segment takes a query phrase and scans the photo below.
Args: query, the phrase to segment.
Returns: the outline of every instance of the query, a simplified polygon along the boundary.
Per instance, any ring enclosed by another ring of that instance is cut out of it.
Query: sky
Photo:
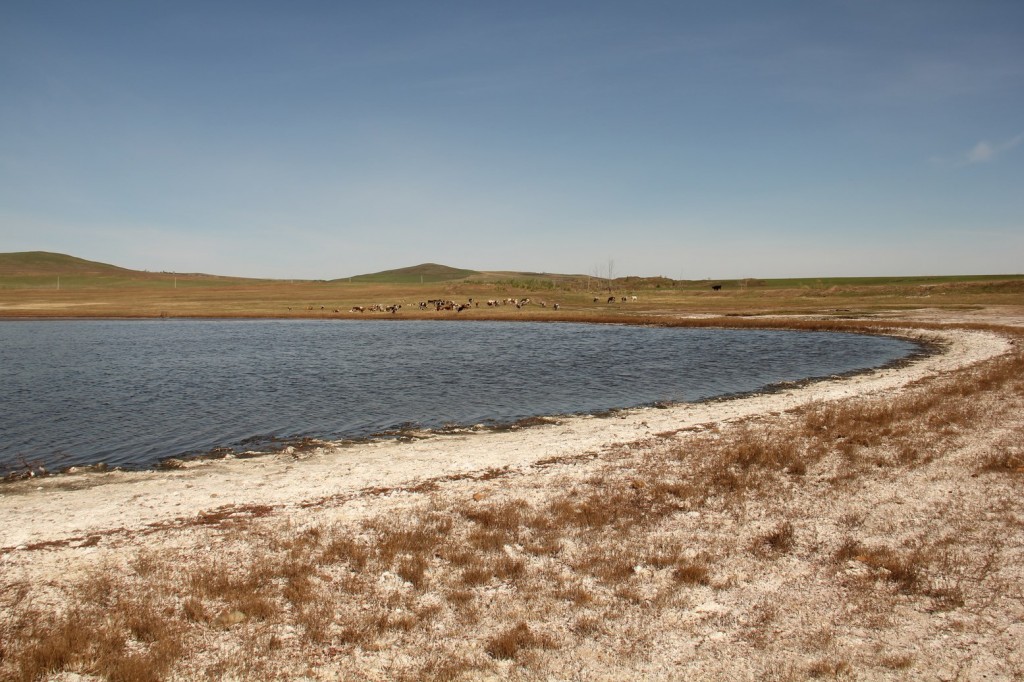
[[[1024,2],[990,0],[568,1],[215,1],[3,0],[0,4],[0,252],[49,250],[136,269],[295,279],[331,279],[431,262],[469,269],[604,274],[698,279],[1024,273]]]

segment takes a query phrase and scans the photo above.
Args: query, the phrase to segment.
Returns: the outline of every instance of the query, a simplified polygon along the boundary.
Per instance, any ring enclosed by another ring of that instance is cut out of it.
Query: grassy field
[[[596,277],[542,273],[480,272],[430,264],[333,281],[244,279],[201,274],[141,272],[44,252],[0,254],[0,318],[68,317],[230,317],[331,318],[382,316],[412,318],[463,317],[481,319],[587,319],[626,315],[712,314],[716,315],[824,313],[840,316],[869,314],[876,311],[1024,304],[1024,275],[716,280],[700,281],[623,277],[610,281]],[[464,302],[472,298],[477,306],[459,313],[418,310],[417,303],[435,298]],[[355,306],[375,306],[403,305],[398,314],[349,312]],[[529,305],[487,307],[487,299],[531,299]]]

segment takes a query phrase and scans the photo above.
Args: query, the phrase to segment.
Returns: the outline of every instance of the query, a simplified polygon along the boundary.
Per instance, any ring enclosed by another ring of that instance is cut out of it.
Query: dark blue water
[[[146,468],[166,457],[202,453],[220,447],[243,450],[276,439],[307,437],[334,439],[365,437],[409,424],[430,428],[486,422],[506,423],[531,416],[590,412],[669,401],[692,401],[762,388],[779,382],[844,373],[892,362],[920,350],[914,343],[890,338],[836,333],[485,322],[471,323],[336,321],[171,321],[52,321],[0,323],[0,471],[23,469],[25,461],[45,463],[49,468],[101,462],[128,468]]]

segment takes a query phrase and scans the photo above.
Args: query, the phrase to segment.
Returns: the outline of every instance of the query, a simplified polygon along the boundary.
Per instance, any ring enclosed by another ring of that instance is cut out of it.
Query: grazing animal
[[[599,301],[600,300],[596,297],[593,298],[593,303],[598,303]]]
[[[638,300],[638,297],[636,295],[632,295],[634,296],[631,296],[631,300],[634,301],[634,302]]]
[[[712,290],[717,291],[721,290],[722,289],[722,285],[718,284],[711,286]]]
[[[553,308],[554,310],[558,310],[559,308],[559,302],[558,304],[557,302],[553,304]]]
[[[607,300],[607,303],[613,303],[615,302],[615,298],[614,296],[610,296]]]

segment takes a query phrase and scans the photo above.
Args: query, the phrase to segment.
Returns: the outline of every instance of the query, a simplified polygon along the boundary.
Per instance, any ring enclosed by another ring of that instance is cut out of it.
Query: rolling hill
[[[434,263],[425,263],[419,265],[344,278],[353,282],[380,283],[421,283],[441,282],[465,279],[477,274],[477,271],[450,267]]]
[[[108,264],[83,259],[63,254],[40,251],[0,253],[0,276],[11,277],[54,276],[58,275],[79,276],[119,276],[144,275],[149,274]]]
[[[23,288],[48,287],[58,282],[61,286],[132,287],[145,286],[162,282],[203,285],[227,284],[262,281],[253,279],[196,273],[154,272],[135,270],[58,253],[41,251],[0,253],[0,288]]]

